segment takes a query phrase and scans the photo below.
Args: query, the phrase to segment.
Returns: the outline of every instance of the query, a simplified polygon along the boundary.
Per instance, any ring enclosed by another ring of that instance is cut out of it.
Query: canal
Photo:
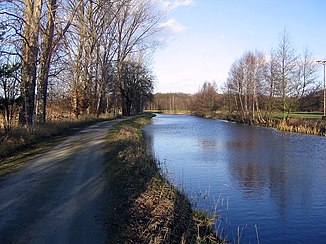
[[[149,150],[159,161],[169,180],[185,192],[197,207],[209,211],[216,209],[220,217],[216,227],[220,233],[230,241],[237,242],[239,233],[241,233],[241,243],[258,243],[257,236],[261,243],[326,243],[326,138],[322,137],[284,132],[269,128],[240,124],[219,120],[210,120],[189,115],[166,115],[158,114],[144,129]]]

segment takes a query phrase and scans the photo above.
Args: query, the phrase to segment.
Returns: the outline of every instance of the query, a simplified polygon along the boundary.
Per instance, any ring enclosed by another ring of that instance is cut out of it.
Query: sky
[[[293,46],[300,55],[305,45],[310,49],[317,60],[326,59],[326,0],[168,0],[162,0],[163,4],[171,6],[164,24],[166,30],[163,37],[165,44],[157,50],[154,56],[153,71],[157,78],[154,92],[168,93],[173,92],[196,93],[205,81],[215,81],[220,88],[227,79],[230,66],[247,51],[259,50],[268,55],[273,47],[277,46],[281,34],[287,29]],[[322,66],[320,70],[322,77]]]

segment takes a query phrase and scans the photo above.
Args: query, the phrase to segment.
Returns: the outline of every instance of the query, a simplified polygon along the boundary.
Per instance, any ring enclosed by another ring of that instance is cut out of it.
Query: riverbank
[[[109,243],[209,243],[218,243],[217,239],[212,232],[212,226],[203,225],[203,217],[198,218],[199,214],[192,211],[191,205],[187,197],[163,177],[160,170],[159,165],[153,157],[147,154],[141,127],[148,123],[153,115],[148,114],[117,124],[110,132],[107,139],[106,153],[107,155],[107,173],[109,202],[107,212],[108,223]]]
[[[313,135],[326,136],[326,120],[316,118],[310,119],[312,118],[298,117],[288,118],[285,120],[276,117],[274,118],[266,118],[262,121],[248,119],[248,120],[243,119],[238,116],[234,115],[224,114],[219,114],[214,117],[216,119],[221,119],[230,121],[235,122],[249,124],[253,125],[271,127],[277,129],[281,131],[285,131],[298,133],[309,134]]]

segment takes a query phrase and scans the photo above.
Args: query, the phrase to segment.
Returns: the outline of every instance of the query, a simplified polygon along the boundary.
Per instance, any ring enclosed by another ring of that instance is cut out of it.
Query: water
[[[210,120],[188,115],[162,115],[158,114],[144,129],[150,149],[155,156],[167,168],[167,177],[177,186],[185,190],[189,197],[196,199],[198,207],[211,211],[216,207],[221,217],[219,230],[231,241],[237,241],[237,230],[242,231],[241,243],[258,243],[256,230],[257,226],[260,243],[326,243],[326,138],[322,137],[283,132],[274,129],[226,122],[219,120]]]

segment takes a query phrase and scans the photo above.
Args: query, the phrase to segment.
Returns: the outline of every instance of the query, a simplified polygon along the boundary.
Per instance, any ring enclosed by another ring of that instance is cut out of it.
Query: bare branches
[[[239,60],[235,61],[230,70],[228,80],[226,84],[229,100],[230,111],[237,111],[240,119],[245,120],[249,119],[263,121],[262,111],[270,112],[276,109],[283,112],[283,119],[286,119],[288,113],[292,110],[296,109],[303,110],[307,99],[305,99],[308,94],[314,93],[318,90],[319,84],[317,81],[317,68],[311,53],[308,49],[304,49],[302,57],[298,55],[290,40],[289,33],[285,30],[280,36],[279,43],[272,51],[268,59],[262,52],[246,52]]]

